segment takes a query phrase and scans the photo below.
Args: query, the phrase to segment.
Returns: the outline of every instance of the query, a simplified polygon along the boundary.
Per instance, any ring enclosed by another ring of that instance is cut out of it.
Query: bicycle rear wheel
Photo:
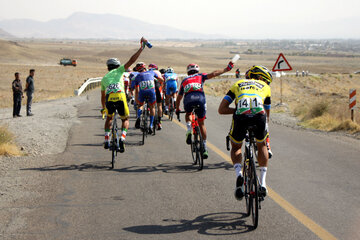
[[[245,157],[244,162],[243,172],[244,180],[244,192],[246,207],[246,216],[250,216],[251,207],[250,200],[250,175],[249,159],[246,159]]]
[[[193,134],[193,139],[191,145],[191,152],[193,161],[193,165],[196,165],[198,161],[198,158],[196,148],[196,144],[198,141],[198,134]]]
[[[114,167],[117,154],[117,127],[116,114],[114,114],[114,116],[112,130],[111,148],[112,154],[111,169],[115,168]]]
[[[255,164],[254,159],[250,159],[251,178],[250,179],[250,194],[251,210],[252,220],[254,229],[256,229],[258,225],[258,221],[259,217],[258,213],[259,211],[259,194],[258,190],[257,177]]]
[[[173,104],[173,100],[174,99],[170,98],[170,102],[169,117],[170,121],[172,121],[173,120],[174,110]]]
[[[141,129],[143,134],[142,135],[142,144],[143,146],[145,142],[145,138],[147,134],[148,129],[147,128],[147,104],[145,104],[143,110],[141,124]]]
[[[203,146],[203,139],[200,132],[200,128],[197,126],[195,129],[196,132],[198,136],[198,140],[196,144],[196,152],[198,164],[198,169],[199,171],[203,169]]]

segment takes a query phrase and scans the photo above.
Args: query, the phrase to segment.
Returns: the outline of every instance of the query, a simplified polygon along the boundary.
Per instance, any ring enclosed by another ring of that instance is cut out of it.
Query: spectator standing
[[[17,71],[15,74],[15,79],[12,83],[13,97],[13,116],[14,118],[19,117],[21,117],[20,113],[21,107],[21,103],[23,95],[22,82],[21,84],[20,75]]]
[[[33,96],[34,90],[34,78],[35,71],[34,69],[30,69],[30,71],[29,75],[26,80],[26,89],[25,89],[27,97],[27,106],[26,113],[27,111],[27,116],[33,116],[33,114],[31,112],[31,108]]]

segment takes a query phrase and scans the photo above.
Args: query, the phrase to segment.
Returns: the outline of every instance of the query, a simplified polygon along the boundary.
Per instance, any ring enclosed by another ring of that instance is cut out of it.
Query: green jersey
[[[124,86],[123,75],[125,71],[124,65],[121,65],[121,66],[108,72],[102,79],[101,82],[101,90],[104,91],[105,91],[106,95],[112,93],[121,92],[125,92],[124,90]]]

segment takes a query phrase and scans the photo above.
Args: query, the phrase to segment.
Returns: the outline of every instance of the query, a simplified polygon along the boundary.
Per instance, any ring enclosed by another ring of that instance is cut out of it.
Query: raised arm
[[[137,52],[133,55],[132,56],[128,61],[129,62],[126,62],[124,66],[126,70],[127,69],[138,59],[138,58],[143,50],[143,42],[147,42],[147,40],[146,39],[142,37],[140,41],[140,45],[141,45],[139,50],[137,50]]]
[[[207,78],[210,79],[218,76],[224,73],[229,71],[233,68],[234,64],[230,61],[227,67],[223,69],[213,71],[213,72],[207,75]]]

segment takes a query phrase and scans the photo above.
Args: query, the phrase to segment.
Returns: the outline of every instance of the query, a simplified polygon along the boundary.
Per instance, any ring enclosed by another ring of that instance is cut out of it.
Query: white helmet
[[[174,73],[174,72],[173,68],[169,67],[168,67],[166,71],[166,73]]]
[[[106,63],[108,65],[106,66],[112,65],[116,66],[120,66],[120,61],[116,58],[112,58],[108,59]]]

